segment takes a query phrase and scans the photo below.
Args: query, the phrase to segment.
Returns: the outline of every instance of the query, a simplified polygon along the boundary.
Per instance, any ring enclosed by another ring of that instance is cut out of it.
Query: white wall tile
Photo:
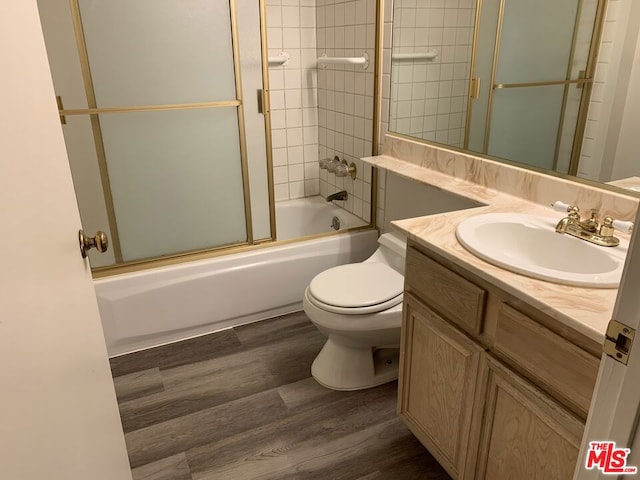
[[[281,66],[274,68],[269,68],[269,76],[270,88],[273,90],[284,90],[284,73]]]
[[[285,129],[287,125],[286,124],[286,112],[283,110],[272,110],[271,115],[271,125],[272,129]]]
[[[319,146],[316,144],[312,145],[304,145],[303,156],[305,163],[313,162],[317,162],[319,159]]]
[[[274,184],[279,184],[288,183],[289,179],[288,174],[288,166],[278,166],[273,168],[274,174]]]
[[[285,27],[300,27],[300,8],[296,6],[282,6],[282,25]]]
[[[272,129],[272,142],[273,148],[279,148],[286,147],[287,143],[287,139],[286,130],[283,129],[277,130]]]
[[[291,128],[302,127],[302,109],[287,109],[286,112],[286,128]]]
[[[316,49],[316,30],[313,28],[300,28],[300,47],[303,49]]]
[[[316,25],[316,9],[313,7],[300,7],[300,22],[299,27],[307,27],[314,28]]]
[[[298,182],[291,182],[287,185],[289,185],[289,195],[290,199],[301,198],[305,196],[305,181],[300,181]]]
[[[282,8],[279,6],[270,6],[268,4],[266,8],[267,24],[270,27],[282,27]]]
[[[287,183],[285,184],[278,184],[274,186],[274,197],[276,202],[289,200],[289,184]]]
[[[274,148],[272,151],[272,157],[273,165],[276,166],[282,166],[287,165],[287,149],[285,148]]]
[[[319,178],[313,178],[315,179],[305,180],[304,185],[305,192],[305,196],[312,196],[317,195],[320,193],[319,184]]]
[[[288,181],[293,182],[297,182],[305,180],[305,175],[304,164],[300,163],[302,164],[290,165],[288,167]]]
[[[287,147],[287,152],[288,164],[290,165],[303,163],[304,159],[304,146],[297,146]]]
[[[285,104],[287,109],[298,108],[302,108],[302,91],[298,89],[289,90],[285,91]],[[271,70],[270,73],[271,76]]]
[[[270,98],[271,110],[282,110],[285,108],[284,91],[282,90],[270,90]]]

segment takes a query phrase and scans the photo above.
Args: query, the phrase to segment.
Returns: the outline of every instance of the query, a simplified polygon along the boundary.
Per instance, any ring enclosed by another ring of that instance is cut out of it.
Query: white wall
[[[417,182],[386,171],[381,170],[379,180],[379,207],[378,211],[379,227],[384,233],[395,229],[390,225],[391,221],[428,215],[482,206],[482,204],[423,183]]]

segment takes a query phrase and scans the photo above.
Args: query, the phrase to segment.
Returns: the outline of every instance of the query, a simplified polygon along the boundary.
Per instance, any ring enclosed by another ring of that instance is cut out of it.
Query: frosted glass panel
[[[84,86],[80,62],[78,56],[78,50],[74,33],[71,12],[69,6],[69,0],[38,0],[38,6],[51,72],[56,94],[62,97],[64,107],[68,109],[82,109],[87,108],[87,99]]]
[[[505,89],[495,91],[492,113],[488,154],[547,169],[552,169],[554,162],[557,137],[563,100],[564,85],[555,86]]]
[[[247,145],[248,171],[251,195],[251,208],[253,228],[253,238],[257,240],[271,238],[269,188],[267,161],[267,151],[265,135],[265,116],[258,112],[258,101],[246,101],[244,105],[244,117],[248,140]],[[256,91],[263,88],[260,28],[260,4],[256,1],[240,1],[237,5],[237,11],[239,31],[239,39],[243,94],[245,99],[255,99]]]
[[[240,157],[237,108],[217,108],[215,109],[150,112],[104,115],[100,118],[117,222],[124,261],[153,257],[247,241]]]
[[[492,72],[500,4],[500,0],[484,0],[482,4],[481,15],[477,39],[477,46],[475,63],[474,76],[481,79],[479,97],[472,102],[468,140],[468,148],[473,151],[481,152],[484,150],[485,128],[491,88],[490,80]]]
[[[506,0],[497,72],[496,83],[536,82],[566,79],[577,12],[578,0],[564,0],[560,2],[556,0]]]
[[[236,99],[230,23],[229,2],[220,0],[80,0],[79,3],[98,107],[186,103]]]

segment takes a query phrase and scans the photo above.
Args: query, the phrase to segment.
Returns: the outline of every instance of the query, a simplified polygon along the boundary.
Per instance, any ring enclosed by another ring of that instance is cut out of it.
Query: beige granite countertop
[[[633,176],[631,177],[608,182],[606,182],[610,185],[615,186],[626,189],[636,192],[640,192],[640,177]]]
[[[405,233],[413,240],[473,273],[597,342],[602,343],[608,323],[611,318],[618,289],[599,289],[568,286],[530,278],[495,266],[477,257],[465,249],[456,239],[455,228],[462,220],[475,215],[494,212],[524,213],[545,216],[558,220],[563,217],[563,213],[554,211],[551,207],[502,192],[465,179],[456,177],[386,155],[362,159],[368,163],[392,172],[482,203],[486,206],[396,221],[391,224]]]

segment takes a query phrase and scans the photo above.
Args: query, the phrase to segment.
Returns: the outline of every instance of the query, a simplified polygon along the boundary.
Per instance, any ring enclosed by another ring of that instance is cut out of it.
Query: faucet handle
[[[624,233],[631,233],[633,228],[633,222],[628,221],[624,221],[614,220],[611,216],[607,216],[603,218],[603,222],[599,230],[599,234],[604,237],[613,237],[614,231],[615,229]]]
[[[634,223],[629,221],[625,221],[615,220],[612,219],[612,225],[615,229],[624,233],[630,233],[633,231]]]
[[[336,177],[342,177],[351,176],[352,180],[356,180],[357,170],[355,163],[353,161],[349,166],[346,160],[342,160],[342,163],[335,168],[335,172]]]
[[[610,216],[605,216],[599,230],[599,235],[603,237],[613,237],[613,234],[615,229],[613,225],[614,219]]]
[[[330,158],[322,158],[324,159],[319,159],[319,168],[322,169],[328,169],[329,166],[332,161],[332,159]]]
[[[580,221],[580,211],[579,207],[572,205],[567,204],[560,201],[556,201],[551,205],[554,210],[568,213],[568,217],[575,221]],[[586,220],[592,223],[596,223],[597,210],[592,210],[590,219]]]
[[[573,207],[570,205],[560,201],[557,201],[552,204],[551,205],[554,210],[562,212],[569,212],[570,207],[571,208],[576,208],[578,207]]]

